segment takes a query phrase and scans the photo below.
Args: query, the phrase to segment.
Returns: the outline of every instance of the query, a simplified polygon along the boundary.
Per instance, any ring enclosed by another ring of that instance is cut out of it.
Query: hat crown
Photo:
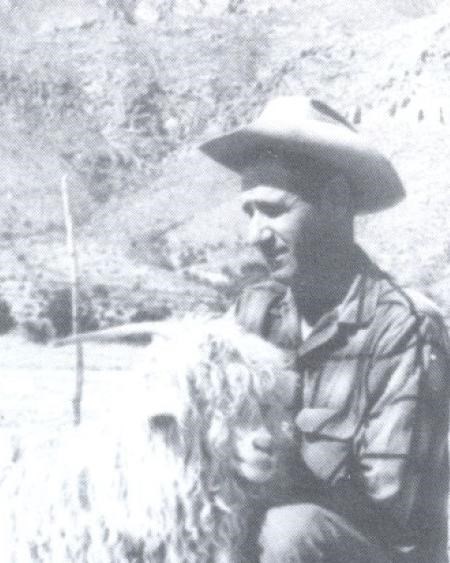
[[[294,96],[282,96],[269,101],[260,116],[255,123],[266,124],[266,126],[277,124],[278,127],[292,128],[294,124],[303,121],[319,121],[338,126],[344,126],[351,131],[356,132],[355,128],[340,114],[329,106],[324,102],[316,99],[300,95]]]
[[[369,213],[390,207],[400,201],[405,195],[401,181],[391,162],[349,124],[345,118],[324,102],[301,95],[294,95],[275,98],[267,103],[265,108],[256,120],[232,132],[210,140],[201,146],[201,150],[216,161],[233,170],[240,173],[264,154],[270,152],[277,155],[283,155],[296,162],[304,158],[313,159],[319,166],[329,166],[337,170],[346,177],[353,189],[354,206],[357,213]]]

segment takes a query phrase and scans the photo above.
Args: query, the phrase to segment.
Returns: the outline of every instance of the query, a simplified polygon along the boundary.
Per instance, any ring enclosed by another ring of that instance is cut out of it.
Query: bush
[[[55,330],[55,335],[58,337],[66,336],[72,333],[72,313],[71,292],[70,288],[64,288],[55,292],[50,298],[42,316],[50,320]],[[90,298],[84,293],[80,293],[79,300],[79,306],[78,327],[81,332],[92,330],[96,330],[99,326]]]
[[[156,321],[163,320],[168,317],[171,316],[172,312],[169,306],[165,305],[160,305],[158,306],[152,306],[145,308],[138,308],[134,314],[130,317],[130,321],[133,322]]]
[[[25,321],[22,325],[29,340],[36,343],[45,344],[49,342],[55,335],[55,330],[53,326],[51,321],[47,318],[39,318],[37,319],[29,319]]]
[[[93,296],[100,299],[107,299],[109,296],[109,289],[107,285],[103,284],[97,284],[92,287],[93,295]]]
[[[5,334],[15,326],[15,320],[11,312],[11,307],[7,301],[0,297],[0,334]]]

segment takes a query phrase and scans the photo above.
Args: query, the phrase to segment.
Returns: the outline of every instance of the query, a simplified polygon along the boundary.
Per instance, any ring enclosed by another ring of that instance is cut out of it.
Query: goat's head
[[[258,503],[274,490],[289,487],[287,461],[293,450],[292,409],[297,379],[294,369],[292,353],[278,348],[255,336],[246,334],[238,329],[211,324],[202,326],[200,330],[180,330],[173,336],[156,341],[149,347],[153,361],[147,366],[149,395],[147,409],[151,445],[161,462],[161,478],[165,479],[164,466],[169,465],[176,467],[174,483],[165,489],[176,499],[169,503],[176,511],[168,517],[175,525],[161,528],[162,543],[172,549],[174,545],[184,546],[175,558],[192,551],[197,562],[217,559],[217,551],[223,548],[228,555],[224,560],[239,561],[237,554],[252,506],[251,499]],[[233,465],[236,440],[243,439],[264,441],[276,454],[277,465],[269,481],[262,486],[248,484],[264,480],[256,474],[237,477]]]

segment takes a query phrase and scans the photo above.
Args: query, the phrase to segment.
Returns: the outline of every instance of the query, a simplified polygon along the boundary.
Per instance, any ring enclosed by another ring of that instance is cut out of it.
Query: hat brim
[[[290,129],[286,124],[281,127],[268,126],[257,121],[250,125],[211,140],[201,145],[200,150],[208,156],[224,166],[236,172],[240,173],[268,150],[275,154],[288,154],[291,160],[303,155],[332,166],[344,174],[354,190],[354,213],[361,214],[376,212],[393,206],[405,197],[403,185],[395,169],[387,158],[368,144],[362,136],[347,128],[323,122],[309,120],[299,129],[298,124]]]

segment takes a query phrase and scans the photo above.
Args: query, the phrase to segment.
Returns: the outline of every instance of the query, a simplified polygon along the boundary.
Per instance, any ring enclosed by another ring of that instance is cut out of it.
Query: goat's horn
[[[164,337],[167,337],[173,329],[173,322],[161,321],[145,321],[147,322],[132,323],[110,328],[82,333],[57,339],[53,341],[54,346],[63,346],[79,342],[111,342],[118,341],[135,336],[148,336],[149,338],[156,335]]]

